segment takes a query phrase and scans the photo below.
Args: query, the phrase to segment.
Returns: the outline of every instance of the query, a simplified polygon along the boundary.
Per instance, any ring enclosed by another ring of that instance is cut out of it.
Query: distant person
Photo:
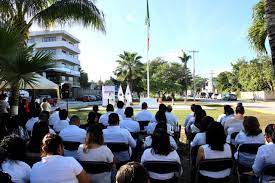
[[[190,129],[191,125],[195,123],[195,120],[196,114],[202,113],[200,112],[203,110],[201,106],[199,105],[195,105],[194,108],[194,116],[192,117],[190,117],[189,121],[187,123],[185,128],[185,132],[188,134],[190,131]]]
[[[67,117],[68,119],[68,111],[65,109],[63,109],[59,111],[59,116],[60,120],[54,124],[53,128],[55,132],[59,133],[60,131],[69,126],[69,123]]]
[[[29,135],[24,125],[21,120],[22,120],[18,115],[14,115],[16,116],[13,116],[9,119],[7,127],[8,133],[9,134],[13,134],[17,135],[21,138],[25,140],[29,140]]]
[[[168,104],[166,113],[167,123],[168,123],[172,126],[173,126],[177,125],[178,121],[178,119],[172,112],[173,109],[171,105],[169,105]]]
[[[116,183],[148,183],[150,182],[148,173],[146,169],[140,164],[136,162],[130,162],[120,167],[120,168],[117,173],[116,178]]]
[[[2,122],[4,127],[7,123],[7,121],[9,116],[10,106],[9,104],[6,100],[7,95],[5,94],[1,94],[0,97],[0,117],[2,120]]]
[[[126,118],[124,112],[125,112],[124,107],[125,104],[123,103],[125,102],[119,101],[117,103],[117,110],[114,112],[118,114],[123,118],[121,119],[125,119]]]
[[[110,124],[108,123],[109,117],[109,115],[112,113],[114,113],[114,108],[112,104],[108,104],[106,107],[106,111],[108,112],[102,115],[101,116],[99,119],[99,123],[100,123],[106,127]],[[119,119],[121,122],[122,118],[119,114]]]
[[[120,128],[119,123],[119,115],[116,113],[111,113],[109,116],[109,126],[105,129],[103,130],[103,134],[105,143],[121,143],[130,144],[128,145],[132,148],[135,148],[136,146],[136,142],[133,138],[128,130]],[[114,155],[118,161],[119,162],[129,161],[130,160],[131,152],[129,157],[129,151],[125,151],[125,152],[114,153]]]
[[[97,124],[98,125],[93,125],[88,129],[86,138],[85,143],[80,145],[77,152],[77,159],[81,161],[88,161],[105,162],[110,163],[114,165],[115,162],[113,153],[111,151],[104,143],[103,132],[101,126]],[[111,173],[109,172],[105,172],[107,173],[93,174],[92,173],[91,178],[92,182],[105,183],[111,183]]]
[[[220,123],[224,120],[225,116],[226,118],[226,114],[229,108],[230,110],[231,106],[229,105],[224,105],[224,113],[218,116],[217,122],[221,122]]]
[[[206,111],[204,110],[200,110],[200,111],[195,113],[195,120],[194,125],[193,123],[190,127],[190,133],[195,134],[195,133],[199,133],[200,131],[202,119],[206,116]]]
[[[125,116],[126,118],[120,122],[120,127],[126,129],[131,133],[140,132],[140,126],[138,122],[133,120],[132,118],[134,113],[134,111],[132,107],[127,107],[125,110]]]
[[[92,111],[88,113],[87,123],[86,124],[80,125],[80,128],[87,130],[92,126],[98,124],[98,115],[93,111]]]
[[[32,131],[34,124],[38,122],[39,121],[40,109],[37,109],[31,112],[31,118],[27,121],[26,126],[26,128],[29,133],[29,135]]]
[[[172,126],[169,124],[167,122],[166,116],[164,111],[161,110],[157,112],[155,116],[155,118],[156,122],[150,122],[147,128],[147,134],[153,134],[154,131],[157,124],[161,122],[163,122],[167,124],[167,133],[171,135],[172,133]]]
[[[192,104],[190,108],[192,112],[189,114],[187,116],[184,123],[184,127],[186,127],[188,123],[191,118],[194,118],[195,104]]]
[[[57,135],[52,134],[48,134],[43,138],[42,145],[42,154],[41,152],[42,160],[39,162],[34,164],[31,171],[30,180],[31,183],[38,183],[61,182],[69,182],[89,183],[90,181],[89,177],[83,168],[79,163],[79,162],[72,157],[63,157],[63,145],[61,137]]]
[[[54,112],[50,115],[49,120],[49,124],[50,126],[54,126],[56,122],[60,121],[59,115],[59,111],[62,110],[58,107],[59,108],[56,108]]]
[[[40,106],[42,111],[46,111],[51,112],[51,106],[46,97],[45,99],[44,97],[43,101]]]
[[[99,109],[98,105],[93,105],[93,112],[95,112],[97,116],[98,120],[100,118],[101,114],[100,112],[99,114]]]
[[[13,134],[14,135],[7,136],[2,140],[0,144],[0,148],[4,149],[6,153],[4,154],[6,155],[3,162],[2,161],[1,166],[0,166],[2,170],[10,175],[12,179],[12,182],[17,183],[28,183],[30,179],[30,175],[31,169],[29,165],[22,161],[25,157],[26,149],[25,141],[18,136]]]
[[[149,111],[148,110],[148,106],[146,102],[143,102],[141,106],[141,108],[142,110],[136,114],[135,119],[137,121],[150,121],[154,118],[153,114]]]
[[[226,117],[225,115],[221,121],[221,123],[224,127],[225,122],[234,117],[234,111],[231,107],[229,108],[225,111],[225,112]]]

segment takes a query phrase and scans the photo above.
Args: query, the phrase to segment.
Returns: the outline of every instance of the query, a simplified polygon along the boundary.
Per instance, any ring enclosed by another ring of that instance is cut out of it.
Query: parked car
[[[83,102],[87,102],[96,101],[97,99],[95,95],[84,95],[82,100]]]
[[[43,99],[46,98],[47,98],[48,102],[52,105],[55,106],[57,103],[58,99],[56,98],[54,98],[50,95],[41,95],[38,97],[41,103],[42,101],[43,103]]]
[[[237,96],[234,94],[227,94],[223,96],[222,99],[222,100],[229,101],[237,101]]]

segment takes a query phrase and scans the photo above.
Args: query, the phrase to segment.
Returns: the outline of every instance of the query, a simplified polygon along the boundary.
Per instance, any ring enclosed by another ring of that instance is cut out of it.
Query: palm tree
[[[19,89],[27,85],[33,86],[37,80],[37,76],[34,72],[40,72],[53,67],[53,58],[51,54],[39,51],[34,53],[33,51],[33,47],[18,46],[21,42],[20,32],[10,27],[12,26],[1,25],[0,28],[0,81],[1,90],[7,88],[5,87],[10,86],[12,97],[12,115],[18,115],[18,109]]]
[[[102,12],[97,8],[94,2],[96,0],[0,0],[0,21],[5,22],[12,22],[13,26],[20,31],[22,41],[27,40],[28,36],[29,30],[33,23],[38,23],[40,26],[48,28],[56,23],[63,24],[77,22],[81,23],[85,26],[91,26],[95,29],[105,32],[104,21],[104,16]]]
[[[125,82],[126,81],[129,85],[131,92],[133,88],[133,80],[137,79],[138,77],[142,75],[143,71],[143,65],[140,61],[142,57],[137,54],[138,53],[133,53],[124,51],[124,53],[119,55],[120,60],[115,61],[119,64],[114,72],[114,73],[117,77],[117,79],[123,82]]]
[[[185,81],[185,102],[184,100],[185,104],[187,100],[187,88],[188,84],[187,75],[188,74],[187,71],[187,65],[188,59],[189,61],[192,57],[189,55],[187,55],[182,49],[182,56],[179,57],[179,58],[184,65]]]

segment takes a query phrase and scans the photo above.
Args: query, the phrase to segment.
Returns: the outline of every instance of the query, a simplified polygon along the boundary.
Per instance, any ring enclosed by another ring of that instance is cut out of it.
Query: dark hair
[[[159,111],[161,111],[166,112],[167,110],[167,108],[165,104],[160,104],[159,107]]]
[[[63,110],[59,111],[59,116],[60,120],[66,120],[68,116],[68,111],[65,109],[61,109]]]
[[[236,106],[242,106],[244,105],[240,102],[236,104],[238,105]]]
[[[167,120],[166,115],[164,111],[159,110],[155,115],[155,118],[157,122],[163,122],[167,123]]]
[[[92,112],[89,112],[87,121],[89,125],[92,125],[97,123],[99,121],[95,121],[95,120],[97,116],[97,115],[94,111],[90,111]]]
[[[221,151],[225,150],[224,149],[224,145],[226,142],[226,137],[223,126],[220,123],[216,122],[212,122],[208,127],[207,131],[206,132],[206,144],[208,144],[212,150]]]
[[[104,141],[102,127],[99,125],[92,125],[92,127],[91,125],[87,131],[87,134],[83,150],[84,153],[87,153],[91,148],[91,144],[95,144],[102,145],[104,144]]]
[[[172,112],[173,109],[171,105],[168,105],[167,107],[167,111],[170,112]]]
[[[166,131],[167,133],[167,123],[163,122],[160,122],[156,124],[155,130],[160,129],[162,129]]]
[[[242,116],[245,112],[244,107],[242,106],[237,106],[236,109],[236,114],[242,114]]]
[[[117,108],[121,109],[122,108],[124,107],[124,102],[122,101],[118,101],[117,104]]]
[[[245,116],[244,119],[243,124],[245,131],[246,135],[249,136],[255,136],[260,135],[258,134],[262,133],[262,130],[260,129],[260,125],[259,122],[257,118],[253,116]]]
[[[47,123],[42,121],[39,122],[34,124],[32,132],[32,135],[29,143],[28,146],[29,151],[35,153],[40,153],[41,150],[42,140],[43,139],[45,135],[49,133],[49,127]]]
[[[48,121],[50,116],[50,115],[49,111],[42,111],[39,116],[39,119],[42,121]]]
[[[233,108],[230,107],[229,110],[228,108],[225,114],[228,116],[234,114],[234,112]]]
[[[227,114],[227,111],[232,107],[229,105],[224,105],[224,114]]]
[[[46,134],[42,141],[42,146],[41,150],[42,148],[41,156],[44,157],[48,155],[49,154],[56,155],[60,155],[60,153],[58,151],[61,145],[62,149],[63,147],[63,143],[61,137],[59,135],[53,134],[48,133],[47,136]]]
[[[70,124],[76,124],[79,120],[80,122],[80,118],[76,115],[73,115],[70,119]]]
[[[106,111],[109,112],[114,111],[114,108],[112,104],[108,104],[106,107]]]
[[[39,117],[41,111],[40,108],[35,108],[35,109],[31,111],[31,116],[34,117]]]
[[[194,117],[195,115],[195,120],[194,125],[198,128],[200,129],[201,124],[202,120],[206,115],[206,114],[205,110],[197,110],[196,109],[195,113]]]
[[[125,113],[125,116],[129,118],[133,116],[134,112],[134,111],[132,107],[127,107],[125,110],[124,115]]]
[[[194,113],[196,113],[196,111],[201,111],[202,109],[203,108],[199,105],[195,105],[194,108]]]
[[[206,117],[203,117],[199,127],[200,131],[201,132],[205,132],[210,124],[210,123],[214,122],[214,119],[213,118],[209,116],[204,116]]]
[[[46,102],[47,100],[47,98],[43,98],[43,102]]]
[[[120,168],[117,173],[116,178],[116,182],[119,183],[147,183],[149,179],[149,176],[147,170],[140,164],[136,162],[128,162],[128,163],[120,167]]]
[[[190,110],[194,112],[195,110],[195,106],[197,105],[193,104],[192,104],[190,108],[192,109]]]
[[[13,133],[13,131],[19,129],[20,124],[22,124],[22,123],[21,119],[22,120],[18,115],[14,115],[16,116],[11,116],[13,117],[9,118],[7,125],[7,129],[9,133]]]
[[[275,124],[271,124],[267,125],[265,129],[265,133],[267,137],[272,137],[273,132],[274,134],[275,128]]]
[[[164,155],[166,156],[172,151],[170,143],[169,135],[168,135],[167,131],[166,131],[162,129],[156,129],[153,134],[152,137],[152,148],[154,152],[155,153],[160,155]]]
[[[24,140],[18,136],[14,134],[4,137],[0,144],[0,147],[4,149],[6,153],[6,158],[10,160],[23,160],[25,156],[26,150],[26,145]]]
[[[141,109],[147,109],[148,107],[147,103],[145,102],[143,102],[141,107],[143,108]]]
[[[116,113],[111,113],[109,116],[109,120],[108,121],[109,125],[118,125],[119,123],[119,115]]]
[[[93,110],[94,112],[98,112],[99,110],[99,109],[98,105],[93,105]]]

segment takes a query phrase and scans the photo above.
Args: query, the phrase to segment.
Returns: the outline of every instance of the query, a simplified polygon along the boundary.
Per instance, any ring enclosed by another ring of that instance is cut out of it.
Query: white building
[[[30,38],[28,41],[28,45],[35,44],[35,50],[44,50],[53,53],[56,61],[55,67],[45,71],[43,74],[46,78],[60,85],[65,84],[71,88],[79,88],[80,86],[79,80],[80,76],[80,62],[78,58],[79,54],[80,54],[80,50],[78,46],[80,42],[77,38],[67,32],[62,30],[56,31],[46,31],[30,32]]]

